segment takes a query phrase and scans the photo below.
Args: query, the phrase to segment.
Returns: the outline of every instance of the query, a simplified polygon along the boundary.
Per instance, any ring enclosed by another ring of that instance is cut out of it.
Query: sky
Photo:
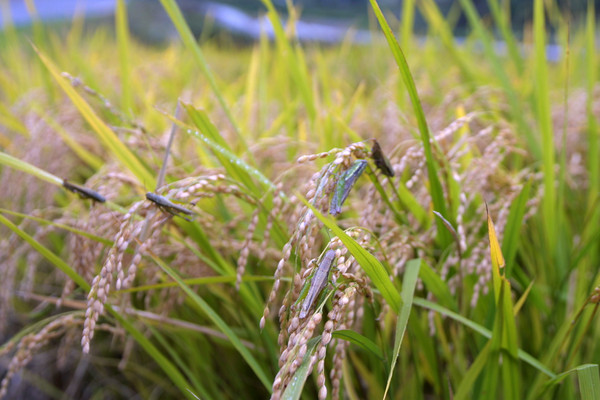
[[[115,5],[115,0],[35,0],[35,4],[38,14],[43,20],[48,21],[58,19],[71,19],[76,12],[83,12],[90,13],[96,16],[112,15]],[[24,0],[9,0],[8,2],[11,12],[13,23],[18,26],[27,24],[31,22],[31,17],[28,11]],[[6,2],[0,1],[0,27],[6,23],[7,14],[6,13]]]

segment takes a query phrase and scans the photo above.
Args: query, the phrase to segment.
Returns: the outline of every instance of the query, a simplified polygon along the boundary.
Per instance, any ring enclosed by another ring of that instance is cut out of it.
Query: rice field
[[[534,16],[519,40],[512,31],[506,3],[490,0],[491,15],[479,15],[471,0],[457,1],[472,30],[461,44],[453,38],[453,19],[444,17],[433,0],[405,0],[400,21],[371,1],[372,43],[356,45],[350,39],[330,46],[294,41],[294,7],[285,22],[269,0],[262,0],[275,36],[247,45],[193,35],[174,0],[159,0],[180,37],[163,48],[143,44],[130,34],[126,3],[118,0],[114,26],[89,29],[77,18],[65,28],[36,23],[24,32],[7,23],[0,40],[0,399],[259,399],[600,399],[600,329],[597,313],[600,296],[600,156],[598,67],[594,2],[589,0],[586,19],[574,19],[554,1],[534,0]],[[416,12],[429,22],[425,39],[412,35]],[[547,55],[550,43],[562,50],[557,61]],[[497,52],[496,40],[504,41],[505,52]]]

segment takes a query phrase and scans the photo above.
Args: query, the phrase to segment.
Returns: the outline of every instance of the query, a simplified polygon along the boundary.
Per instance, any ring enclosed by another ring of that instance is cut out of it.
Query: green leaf
[[[193,381],[194,386],[201,395],[205,398],[211,398],[207,390],[202,383],[202,378],[198,376],[192,371],[191,367],[187,365],[185,360],[183,360],[181,356],[188,355],[188,352],[182,352],[181,349],[176,348],[176,344],[173,344],[166,340],[160,332],[151,325],[147,325],[148,329],[161,346],[165,349],[168,354],[174,361],[178,368],[182,370],[191,383]]]
[[[70,149],[83,161],[91,167],[94,171],[98,171],[104,163],[102,159],[85,149],[85,147],[80,144],[54,119],[39,108],[36,105],[32,110],[42,118],[44,122],[50,126],[61,138]]]
[[[413,214],[422,227],[428,228],[430,224],[428,217],[427,212],[414,196],[410,190],[408,190],[403,182],[399,181],[398,183],[397,190],[398,198],[401,204],[405,206],[407,210]]]
[[[517,359],[518,355],[518,339],[516,325],[514,315],[514,309],[511,296],[511,286],[509,281],[503,278],[504,291],[501,304],[499,305],[503,310],[503,319],[502,323],[503,327],[503,339],[502,343],[503,347],[513,359]]]
[[[460,54],[456,45],[456,41],[451,27],[434,0],[422,0],[417,3],[423,16],[426,20],[430,28],[431,36],[437,35],[451,58],[452,64],[457,66],[460,71],[464,81],[471,91],[476,91],[476,86],[474,83],[473,73],[468,61]]]
[[[141,183],[148,187],[155,187],[155,179],[149,171],[141,162],[117,136],[105,122],[101,120],[85,100],[61,75],[58,69],[50,59],[46,57],[43,53],[34,47],[39,57],[59,85],[70,99],[93,130],[99,137],[103,143],[118,160],[136,176]]]
[[[511,26],[510,17],[508,13],[501,10],[497,0],[488,0],[488,4],[493,18],[500,30],[503,39],[507,47],[508,53],[514,64],[518,73],[521,74],[524,70],[524,65],[523,58],[519,52],[516,38]]]
[[[119,322],[149,354],[167,374],[183,393],[187,395],[186,389],[189,385],[177,370],[173,366],[156,348],[147,338],[128,321],[107,304],[104,308],[115,317]],[[50,262],[62,271],[80,287],[89,293],[90,285],[82,277],[60,258],[25,232],[1,215],[0,216],[0,222],[5,225],[28,243],[37,251]]]
[[[357,345],[365,350],[370,352],[381,360],[385,360],[383,354],[380,348],[370,339],[363,335],[351,330],[337,330],[332,333],[332,337],[344,340]]]
[[[289,384],[282,395],[282,400],[297,400],[301,397],[304,385],[309,373],[310,373],[311,357],[316,349],[317,345],[321,339],[320,335],[309,340],[307,344],[307,350],[300,366],[299,366]]]
[[[600,397],[593,397],[593,394],[599,384],[598,379],[598,364],[584,364],[559,374],[553,379],[551,379],[544,383],[542,391],[537,398],[541,398],[548,390],[562,382],[566,378],[575,373],[577,373],[579,380],[581,399],[600,399]],[[583,384],[585,388],[582,387]]]
[[[599,368],[597,364],[588,364],[577,367],[577,374],[579,382],[579,386],[581,394],[581,398],[585,400],[600,400],[600,385]]]
[[[587,159],[588,169],[589,195],[588,200],[589,206],[587,207],[598,209],[598,207],[594,205],[600,193],[600,156],[600,140],[598,132],[598,117],[594,110],[594,91],[597,84],[596,20],[595,5],[595,1],[589,0],[586,21],[586,89],[587,94],[586,103],[586,110],[588,122],[587,132],[588,146],[588,154],[590,155]]]
[[[378,5],[376,0],[369,0],[385,36],[400,71],[403,81],[407,88],[417,120],[425,155],[430,187],[429,189],[433,202],[434,208],[443,215],[447,215],[443,190],[438,176],[437,167],[432,153],[430,133],[412,75],[405,57],[394,35]],[[442,221],[436,220],[438,229],[438,236],[441,246],[445,248],[450,244],[451,240],[450,233],[445,230]]]
[[[90,286],[82,276],[81,276],[59,257],[21,229],[6,218],[0,214],[0,222],[6,226],[16,234],[28,243],[45,258],[63,272],[80,287],[89,293]]]
[[[420,267],[423,262],[419,259],[415,259],[410,261],[406,264],[401,295],[403,303],[396,324],[396,331],[393,355],[390,366],[386,388],[384,394],[385,399],[389,390],[402,342],[412,307],[414,294],[419,274]]]
[[[369,167],[368,175],[375,188],[381,197],[384,202],[394,215],[397,224],[400,225],[407,223],[407,219],[400,211],[390,200],[386,192],[379,181],[376,175],[373,171],[371,167]],[[402,186],[402,183],[399,184]],[[397,196],[400,198],[400,195]]]
[[[518,348],[516,326],[515,322],[509,281],[503,278],[503,288],[501,296],[501,303],[496,307],[502,311],[499,314],[500,321],[499,322],[501,331],[502,363],[499,358],[497,361],[501,365],[503,392],[506,398],[518,398],[520,391],[520,374],[518,360]]]
[[[194,123],[201,131],[186,130],[189,135],[200,140],[210,147],[221,164],[232,178],[246,186],[256,197],[260,197],[261,191],[252,180],[250,176],[257,178],[260,182],[269,188],[274,189],[275,185],[259,171],[234,154],[232,150],[211,121],[205,111],[199,110],[188,104],[181,103]]]
[[[107,246],[111,246],[115,243],[112,241],[79,229],[63,224],[57,223],[53,221],[25,214],[12,211],[6,209],[0,208],[0,213],[16,216],[20,218],[24,218],[32,220],[45,225],[50,225],[66,231],[71,232],[76,234],[90,239],[99,243],[101,243]]]
[[[273,194],[276,190],[276,185],[257,169],[251,166],[245,161],[233,153],[226,142],[212,123],[207,115],[203,110],[199,110],[190,105],[181,103],[188,113],[188,114],[201,131],[192,130],[180,121],[170,116],[168,116],[173,122],[178,124],[184,128],[186,133],[191,136],[207,145],[213,152],[230,177],[240,184],[246,187],[251,195],[257,202],[260,208],[259,221],[259,228],[264,227],[269,216],[269,211],[272,207],[273,198]],[[276,222],[272,224],[272,236],[278,246],[283,246],[288,240],[287,233],[281,228],[282,224],[276,219]],[[284,200],[288,200],[286,196],[280,191],[279,194]],[[258,180],[263,187],[255,183],[252,178]]]
[[[428,291],[432,293],[440,304],[454,311],[459,310],[455,299],[452,295],[445,281],[426,263],[422,262],[420,270],[420,276]]]
[[[182,279],[182,281],[188,285],[211,285],[217,283],[235,283],[237,278],[234,276],[210,276],[206,277]],[[149,291],[153,290],[162,289],[169,287],[174,287],[178,286],[178,282],[163,282],[149,285],[137,286],[119,290],[118,292],[125,293]],[[241,280],[245,282],[255,282],[268,281],[272,282],[274,280],[273,276],[252,276],[246,275]],[[282,278],[282,280],[289,280],[289,278]]]
[[[237,182],[247,187],[251,194],[257,201],[260,211],[260,227],[265,226],[268,215],[268,211],[271,207],[273,200],[272,195],[276,190],[276,186],[265,176],[257,169],[252,167],[225,147],[222,146],[202,133],[186,128],[186,132],[191,136],[207,144],[213,151],[229,175]],[[287,233],[282,230],[280,222],[276,220],[272,227],[272,237],[279,246],[283,246],[288,240]],[[199,115],[203,115],[207,130],[216,129],[204,114],[199,112]],[[257,179],[264,187],[258,187],[250,177]],[[278,194],[285,200],[287,200],[286,196],[281,192]],[[258,201],[262,198],[262,202]]]
[[[186,48],[193,53],[194,59],[200,68],[207,80],[213,92],[225,113],[233,128],[237,136],[238,143],[242,144],[244,153],[250,154],[248,147],[242,134],[220,90],[217,85],[216,80],[203,54],[201,49],[185,20],[175,0],[159,0],[168,14],[177,30]]]
[[[196,241],[201,252],[196,251],[193,246],[188,247],[185,240],[183,244],[196,254],[197,257],[207,263],[218,274],[233,278],[230,282],[235,285],[236,270],[211,243],[210,239],[199,224],[189,223],[186,221],[181,220],[177,222],[179,226],[188,236]],[[262,300],[258,298],[251,288],[243,284],[240,288],[240,295],[244,305],[251,309],[254,315],[261,315],[264,308]]]
[[[554,378],[549,380],[544,383],[542,392],[540,394],[539,398],[549,389],[559,384],[566,378],[570,375],[574,374],[576,372],[577,368],[575,368],[568,371],[559,374]]]
[[[117,42],[119,56],[121,97],[121,106],[125,111],[127,115],[131,115],[133,106],[131,88],[132,80],[130,79],[129,44],[130,40],[129,35],[129,29],[127,15],[127,7],[124,0],[117,0],[115,15],[115,22]]]
[[[393,310],[397,313],[399,312],[402,300],[383,266],[375,257],[362,247],[353,239],[337,226],[333,220],[324,216],[307,201],[302,195],[298,194],[298,196],[305,205],[310,208],[317,218],[341,240],[360,265],[387,302]]]
[[[481,373],[484,367],[488,363],[490,356],[490,352],[491,346],[489,341],[480,352],[461,381],[454,397],[455,400],[471,399],[471,393],[477,379]],[[493,399],[493,395],[489,397]]]
[[[0,151],[0,164],[25,172],[36,177],[40,179],[54,184],[60,186],[62,186],[63,181],[64,180],[48,172],[19,159]]]
[[[3,104],[0,104],[0,124],[4,127],[8,129],[19,133],[24,136],[28,138],[31,136],[27,128],[18,118],[13,115],[13,111],[8,108]]]
[[[186,397],[190,399],[194,399],[194,395],[188,391],[190,385],[183,376],[177,369],[156,347],[149,339],[130,322],[108,305],[105,305],[105,309],[113,316],[138,343],[156,362],[163,370],[168,375],[171,380]]]
[[[315,119],[317,113],[313,96],[309,77],[306,70],[301,47],[299,46],[294,49],[288,39],[278,14],[273,5],[272,0],[261,0],[268,11],[267,15],[273,27],[275,38],[279,51],[292,78],[292,82],[297,88],[307,109],[311,121]]]
[[[176,271],[165,263],[159,258],[152,254],[153,260],[158,264],[163,271],[169,275],[190,298],[193,304],[201,311],[209,317],[213,322],[227,337],[231,342],[234,347],[244,359],[255,373],[263,385],[270,391],[271,385],[266,375],[261,366],[251,353],[243,344],[240,339],[224,320],[211,308],[209,304],[196,293],[181,279]]]
[[[555,248],[557,219],[556,205],[555,170],[555,151],[550,104],[546,51],[546,44],[545,17],[543,0],[535,0],[533,21],[534,27],[534,67],[535,81],[536,118],[541,133],[542,145],[542,169],[544,180],[544,194],[542,202],[542,212],[547,240],[546,244],[549,249]]]
[[[525,184],[518,197],[512,202],[504,231],[504,234],[502,242],[502,252],[505,259],[506,269],[505,273],[508,280],[511,278],[517,251],[521,240],[520,232],[530,193],[531,183],[530,181]]]
[[[415,0],[404,0],[402,3],[402,11],[401,36],[402,48],[407,49],[410,42],[413,38],[413,32],[415,13],[414,11],[415,7]]]
[[[492,36],[486,31],[483,21],[478,14],[472,0],[460,0],[460,3],[472,27],[477,38],[481,41],[486,58],[490,63],[494,73],[494,76],[498,78],[503,89],[506,94],[512,117],[516,123],[519,131],[526,139],[530,151],[538,158],[540,154],[539,144],[529,128],[523,116],[523,105],[506,71],[506,60],[498,55],[494,47]],[[547,61],[544,55],[544,63]]]
[[[413,301],[415,305],[435,311],[460,323],[475,331],[488,339],[492,338],[492,334],[491,331],[477,323],[459,314],[437,304],[421,298],[415,297]],[[521,349],[518,349],[517,357],[547,376],[553,379],[557,376],[554,373],[538,360]]]

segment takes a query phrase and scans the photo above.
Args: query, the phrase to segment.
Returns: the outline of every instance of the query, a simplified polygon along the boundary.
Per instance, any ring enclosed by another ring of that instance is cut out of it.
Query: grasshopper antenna
[[[193,215],[193,212],[172,202],[168,199],[156,193],[164,184],[166,172],[166,168],[170,151],[177,128],[177,124],[173,122],[168,142],[165,151],[165,155],[163,159],[163,163],[159,174],[154,192],[146,192],[146,199],[153,202],[161,209],[173,215],[179,216],[188,221],[192,220],[183,215]],[[175,113],[175,119],[179,119],[181,112],[181,102],[178,101]]]
[[[163,162],[157,181],[155,192],[163,185],[166,172],[166,167],[168,159],[174,136],[177,130],[177,126],[174,122],[171,129],[170,135],[163,160]],[[144,242],[148,239],[149,233],[149,226],[148,219],[146,219],[141,231],[137,245],[135,249],[135,253],[134,257],[139,254],[140,250],[140,244]],[[153,201],[151,197],[163,197],[151,192],[146,193],[146,199]],[[179,118],[180,110],[180,103],[178,100],[176,111],[176,118]],[[120,284],[121,283],[117,282],[117,288],[120,289]]]
[[[178,128],[176,123],[173,123],[171,129],[170,134],[166,148],[161,169],[159,172],[155,189],[156,193],[158,190],[164,183],[166,173],[166,169],[170,152],[175,134]],[[181,102],[178,100],[175,112],[175,118],[178,119],[180,118],[181,110]]]

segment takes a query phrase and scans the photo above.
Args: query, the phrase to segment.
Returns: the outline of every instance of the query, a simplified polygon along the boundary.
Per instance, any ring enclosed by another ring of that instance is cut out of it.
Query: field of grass
[[[182,40],[160,49],[142,45],[130,36],[124,2],[119,0],[114,27],[85,30],[81,20],[74,20],[65,35],[37,22],[25,33],[9,26],[0,37],[0,398],[13,399],[254,399],[501,399],[600,399],[600,328],[596,311],[600,302],[600,156],[598,66],[593,0],[584,21],[574,21],[552,1],[534,0],[534,18],[519,44],[514,37],[503,1],[489,0],[492,16],[479,16],[470,0],[459,0],[473,30],[465,43],[458,46],[452,35],[452,21],[443,18],[433,0],[405,1],[402,21],[387,20],[375,0],[371,0],[374,40],[369,46],[297,44],[290,26],[283,26],[269,0],[264,0],[277,38],[242,47],[193,37],[173,0],[161,0]],[[411,34],[415,11],[430,23],[426,42],[418,41]],[[564,52],[558,62],[548,62],[546,53],[551,31]],[[495,35],[506,43],[505,55],[494,49]]]

